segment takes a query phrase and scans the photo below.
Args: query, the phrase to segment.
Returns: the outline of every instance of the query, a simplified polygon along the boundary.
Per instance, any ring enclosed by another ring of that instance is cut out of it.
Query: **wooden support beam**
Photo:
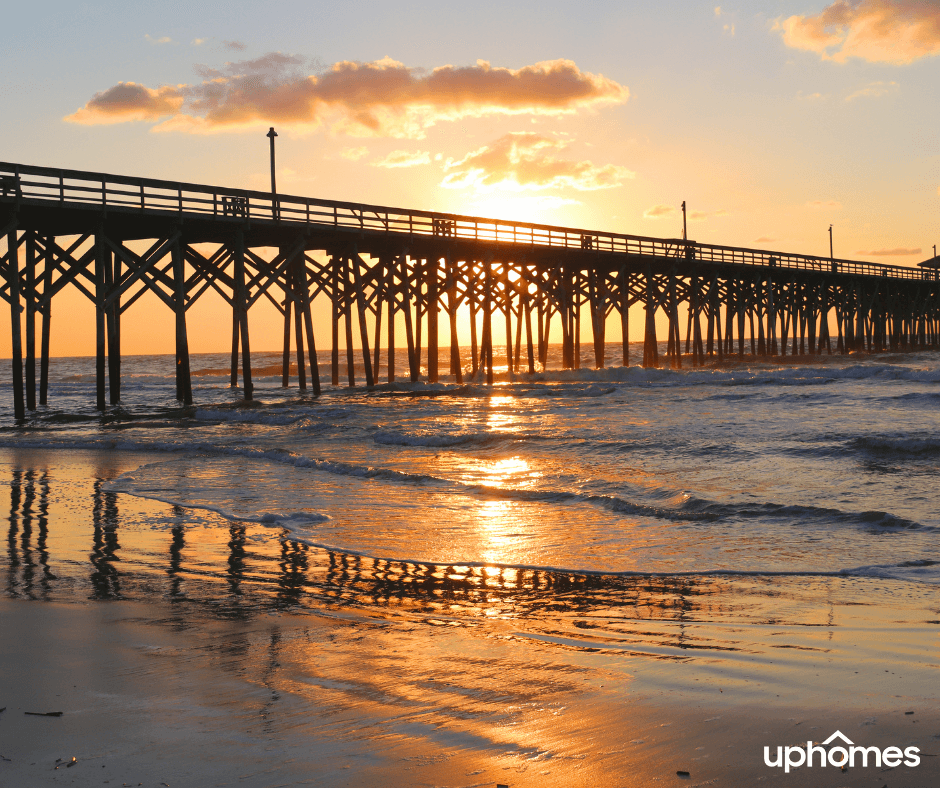
[[[339,317],[343,310],[343,296],[339,292],[340,258],[334,254],[330,258],[331,298],[331,382],[333,386],[339,386]]]
[[[602,369],[605,365],[605,340],[606,306],[605,277],[603,273],[594,268],[588,273],[588,281],[590,297],[593,342],[595,369]]]
[[[9,286],[9,298],[11,310],[12,375],[13,379],[14,415],[16,420],[25,420],[25,410],[23,376],[22,343],[21,324],[19,259],[18,250],[18,239],[16,229],[9,229],[6,234],[8,253],[7,277]]]
[[[362,272],[359,265],[364,265],[358,254],[354,252],[352,256],[353,270],[355,281],[361,347],[366,381],[366,385],[371,387],[375,385],[375,380],[373,374],[372,363],[369,346],[368,331],[366,319],[367,306],[364,292]]]
[[[512,326],[512,305],[511,288],[509,277],[508,265],[503,262],[501,276],[504,286],[504,310],[506,337],[507,374],[509,381],[514,381],[514,360]]]
[[[407,254],[402,254],[399,260],[400,291],[405,322],[410,378],[411,382],[418,382],[420,362],[419,350],[415,346],[414,324],[413,323],[411,301],[411,280],[408,273]]]
[[[470,318],[471,346],[471,374],[475,377],[480,367],[478,349],[477,321],[476,276],[476,263],[472,261],[468,262],[467,283],[467,295]]]
[[[524,303],[525,323],[527,350],[527,371],[530,376],[535,373],[535,358],[532,331],[531,301],[532,297],[527,283],[523,292]]]
[[[643,367],[658,367],[658,352],[655,321],[655,314],[658,299],[657,288],[654,282],[650,266],[648,264],[646,272],[645,330],[644,339],[644,348]]]
[[[40,351],[40,405],[47,406],[48,394],[50,344],[52,300],[52,279],[54,266],[53,259],[53,251],[50,243],[51,239],[47,237],[46,242],[43,276],[43,303]]]
[[[574,369],[580,369],[581,365],[581,343],[580,339],[581,329],[581,271],[575,271],[572,284],[572,293],[573,325],[572,329],[573,345],[572,352]]]
[[[236,388],[238,384],[238,373],[239,363],[238,359],[239,353],[239,340],[240,326],[238,309],[237,304],[233,301],[232,335],[230,373],[230,388]]]
[[[414,282],[415,310],[415,359],[417,374],[420,375],[423,344],[423,318],[425,310],[424,277],[424,267],[427,259],[419,258],[415,262],[410,280]]]
[[[105,273],[107,250],[102,231],[99,229],[95,242],[96,246],[95,273],[95,305],[96,327],[96,408],[103,411],[106,407],[105,385],[106,349],[106,335],[104,301],[107,295],[105,288]]]
[[[302,308],[306,338],[306,345],[311,378],[311,385],[315,396],[320,396],[321,390],[320,370],[313,328],[311,308],[310,283],[308,277],[304,256],[302,252],[296,265],[297,265],[296,273],[298,285],[298,291],[301,299],[297,306],[298,311]],[[298,341],[298,353],[300,348]]]
[[[396,292],[394,258],[385,261],[386,278],[387,322],[387,345],[388,349],[387,358],[387,381],[394,384],[396,376],[396,337],[395,324],[396,302],[395,296]]]
[[[487,384],[492,385],[494,381],[493,362],[492,312],[492,269],[491,261],[489,257],[485,262],[485,269],[483,317],[482,356],[481,365],[485,367]]]
[[[757,314],[757,356],[767,356],[767,344],[765,328],[765,324],[767,317],[767,307],[765,285],[762,277],[757,277],[754,282],[755,298],[755,310]]]
[[[622,346],[622,363],[623,367],[629,367],[630,362],[629,345],[630,340],[629,321],[629,299],[628,275],[624,266],[620,272],[620,298],[619,302],[620,306]]]
[[[234,276],[236,287],[236,295],[235,300],[241,344],[243,387],[244,400],[253,401],[253,387],[251,367],[248,313],[249,294],[247,290],[246,281],[244,237],[243,232],[240,228],[236,235],[233,252],[234,262]]]
[[[542,370],[545,370],[547,358],[548,328],[546,317],[546,302],[547,294],[539,287],[537,294],[537,321],[538,343],[538,360]],[[541,276],[538,284],[542,284]]]
[[[450,374],[454,376],[455,382],[460,385],[463,381],[462,376],[462,368],[458,338],[457,323],[458,319],[457,310],[458,299],[457,294],[457,281],[456,264],[448,254],[445,258],[445,265],[448,283],[448,309],[450,332]]]
[[[36,408],[36,398],[35,319],[37,294],[36,281],[36,264],[37,260],[36,239],[34,231],[27,231],[25,245],[26,250],[25,287],[24,297],[25,305],[25,395],[27,409],[33,412]]]
[[[560,285],[560,295],[559,312],[561,319],[563,337],[562,358],[563,369],[574,369],[574,353],[571,274],[566,267],[562,267],[560,274],[562,281]]]
[[[286,285],[284,291],[283,312],[283,338],[282,361],[282,388],[289,388],[290,368],[291,330],[293,299],[292,292]],[[302,352],[298,346],[298,348],[302,357]]]
[[[672,351],[671,364],[673,368],[682,368],[680,329],[678,315],[678,304],[675,272],[671,272],[669,278],[669,290],[670,306],[669,310],[670,332],[670,340]]]
[[[350,257],[348,253],[343,253],[342,258],[343,299],[342,304],[344,322],[348,387],[353,388],[355,384],[355,360],[353,344],[352,323],[352,294],[350,290]]]
[[[438,317],[439,283],[438,275],[439,265],[439,259],[436,255],[427,261],[425,271],[427,286],[428,345],[428,379],[430,383],[437,383],[439,379],[439,322]]]
[[[119,290],[122,262],[120,257],[112,252],[109,248],[105,248],[104,275],[107,303],[105,309],[106,328],[107,334],[108,374],[109,401],[113,406],[120,403],[121,383],[120,319],[121,309]]]
[[[381,346],[381,330],[385,288],[387,287],[385,262],[383,258],[379,258],[376,268],[375,285],[373,296],[375,300],[375,317],[373,351],[373,377],[377,384],[380,378]]]
[[[298,374],[298,387],[301,392],[305,392],[307,388],[306,364],[304,349],[304,315],[306,303],[306,281],[304,268],[305,260],[302,244],[294,253],[285,272],[285,279],[288,285],[285,291],[285,322],[289,325],[291,306],[293,307],[293,317],[296,361]],[[289,331],[286,325],[285,330],[288,349],[287,357],[288,371],[290,362],[289,347]]]
[[[178,237],[172,246],[171,251],[175,290],[176,359],[176,377],[177,399],[187,405],[192,405],[193,401],[190,360],[186,319],[186,292],[185,261]],[[247,318],[246,327],[245,347],[247,348]],[[248,378],[248,369],[245,373],[246,383]]]

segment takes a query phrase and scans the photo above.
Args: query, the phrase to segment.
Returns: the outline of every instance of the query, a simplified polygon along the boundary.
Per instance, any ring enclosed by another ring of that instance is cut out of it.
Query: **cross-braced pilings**
[[[935,266],[907,268],[662,239],[355,204],[92,173],[1,164],[0,229],[5,240],[0,295],[10,305],[15,417],[46,403],[53,298],[69,286],[81,292],[95,305],[97,406],[121,401],[121,319],[146,292],[154,293],[175,315],[177,399],[193,403],[186,315],[206,291],[215,290],[232,310],[231,383],[253,397],[249,323],[250,308],[263,299],[271,303],[283,320],[283,386],[289,385],[293,348],[299,388],[320,394],[321,374],[315,335],[315,310],[329,309],[331,382],[355,385],[361,367],[366,385],[395,380],[398,353],[406,354],[409,379],[480,376],[493,383],[495,367],[505,368],[509,377],[534,373],[546,365],[550,337],[561,338],[563,368],[577,368],[581,362],[581,337],[589,322],[595,367],[604,367],[607,328],[619,326],[624,366],[629,365],[630,307],[642,309],[643,366],[695,366],[732,357],[935,348],[940,340],[940,287]],[[469,321],[470,357],[462,356],[457,333]],[[666,325],[665,359],[660,358],[657,318]],[[37,315],[40,322],[37,383]],[[380,368],[384,335],[386,368]],[[442,366],[441,345],[450,348]]]

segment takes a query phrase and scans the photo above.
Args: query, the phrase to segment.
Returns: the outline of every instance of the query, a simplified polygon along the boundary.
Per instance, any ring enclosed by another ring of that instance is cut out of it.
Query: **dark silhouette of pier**
[[[324,295],[331,308],[331,381],[340,382],[340,329],[344,331],[346,382],[355,386],[355,356],[359,352],[367,386],[379,381],[381,326],[386,320],[387,380],[394,380],[396,351],[406,352],[410,380],[419,379],[422,351],[427,350],[427,380],[436,383],[441,373],[441,315],[449,332],[449,373],[461,383],[465,367],[493,382],[494,356],[504,356],[510,373],[532,373],[545,364],[550,329],[560,324],[565,368],[580,364],[581,320],[590,319],[596,367],[604,366],[605,326],[615,312],[621,321],[625,365],[630,334],[629,307],[640,303],[645,311],[643,366],[703,364],[710,358],[917,349],[937,347],[940,336],[940,288],[937,257],[914,268],[509,221],[104,174],[0,163],[0,233],[5,238],[0,295],[11,307],[15,418],[47,401],[49,344],[54,296],[68,286],[79,289],[96,307],[97,407],[120,402],[122,315],[148,290],[175,313],[177,399],[192,404],[186,314],[209,288],[219,293],[232,310],[231,386],[241,383],[246,400],[252,398],[249,311],[261,298],[272,302],[284,320],[283,385],[288,386],[293,344],[300,388],[321,392],[312,314],[314,299]],[[471,358],[460,358],[457,309],[467,306],[470,314]],[[665,360],[659,357],[655,318],[660,309],[669,318]],[[505,347],[493,333],[494,316],[505,326]],[[404,317],[404,346],[396,335],[396,315]],[[37,380],[37,316],[40,320]]]

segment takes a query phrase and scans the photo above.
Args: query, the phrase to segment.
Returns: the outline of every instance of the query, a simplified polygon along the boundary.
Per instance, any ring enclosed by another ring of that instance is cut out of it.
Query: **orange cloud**
[[[712,217],[719,217],[728,215],[730,213],[725,209],[721,209],[713,212],[697,211],[692,211],[689,215],[689,219],[693,221],[702,221]]]
[[[897,81],[879,81],[871,83],[865,87],[854,92],[846,97],[846,101],[851,101],[857,98],[865,97],[878,98],[892,92],[899,87]]]
[[[814,208],[823,208],[842,209],[842,204],[834,200],[822,201],[824,200],[816,200],[811,202],[807,203],[807,207]]]
[[[786,46],[816,52],[824,59],[842,63],[854,56],[868,61],[904,65],[919,59],[940,53],[940,5],[934,0],[836,0],[817,15],[796,15],[776,20],[774,29],[780,31]]]
[[[105,91],[96,94],[85,106],[66,118],[68,121],[85,124],[101,124],[140,120],[151,121],[179,112],[184,100],[178,88],[167,86],[154,90],[133,82],[121,82]]]
[[[518,132],[505,135],[491,144],[470,153],[459,161],[448,160],[443,167],[447,173],[441,185],[447,188],[463,188],[474,187],[481,189],[539,190],[569,187],[584,191],[618,187],[623,180],[634,177],[634,173],[618,165],[595,165],[591,162],[557,158],[553,153],[568,146],[569,142],[531,132]]]
[[[362,158],[368,154],[368,148],[364,146],[353,148],[346,148],[341,151],[340,155],[341,157],[352,161],[356,161]]]
[[[430,153],[426,151],[419,151],[411,152],[403,150],[391,151],[384,159],[373,163],[373,166],[389,168],[399,168],[417,166],[431,163]]]
[[[868,251],[857,251],[856,254],[862,256],[908,256],[919,255],[923,252],[921,248],[897,248],[893,249],[887,249]]]
[[[674,206],[663,204],[658,204],[646,210],[643,214],[644,218],[651,219],[661,218],[672,215],[676,212],[676,208]]]
[[[166,98],[158,113],[155,103],[139,95],[138,102],[109,105],[102,100],[127,82],[98,94],[68,120],[86,123],[164,117],[163,130],[213,131],[250,124],[331,124],[335,131],[361,136],[423,137],[424,129],[440,121],[497,114],[555,115],[627,100],[629,89],[603,76],[580,71],[574,62],[567,60],[544,61],[515,70],[495,67],[482,60],[468,67],[442,66],[429,71],[410,67],[388,58],[368,63],[342,61],[317,74],[306,73],[304,59],[274,52],[255,59],[230,63],[219,69],[199,67],[203,82],[197,85],[163,86],[154,91],[139,85],[139,90]]]

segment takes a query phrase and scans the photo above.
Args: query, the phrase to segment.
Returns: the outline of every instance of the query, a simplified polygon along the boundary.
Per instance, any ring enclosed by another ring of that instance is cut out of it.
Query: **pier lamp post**
[[[270,139],[270,157],[271,179],[272,207],[272,215],[274,219],[278,218],[276,195],[275,164],[275,138],[278,136],[273,126],[269,130],[266,136]]]
[[[683,216],[683,240],[688,240],[687,235],[686,205],[686,201],[683,201],[681,205],[682,212]]]

